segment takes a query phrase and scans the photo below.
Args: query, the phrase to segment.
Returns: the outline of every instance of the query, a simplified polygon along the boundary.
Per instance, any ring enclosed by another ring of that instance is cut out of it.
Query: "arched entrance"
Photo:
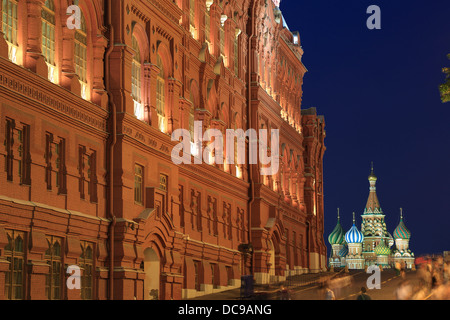
[[[160,260],[158,255],[153,248],[146,248],[144,251],[144,270],[145,274],[144,285],[144,300],[159,300],[160,294]]]

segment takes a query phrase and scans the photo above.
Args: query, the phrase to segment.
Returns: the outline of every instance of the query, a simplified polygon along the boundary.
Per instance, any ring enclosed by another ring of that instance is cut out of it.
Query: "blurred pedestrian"
[[[363,287],[362,286],[360,294],[357,296],[356,300],[372,300],[370,296],[366,293],[366,289],[367,288]]]
[[[400,264],[399,262],[395,262],[395,268],[397,277],[398,276],[400,275]]]
[[[398,286],[394,292],[397,300],[410,300],[412,296],[412,289],[411,285],[408,280],[403,280]]]
[[[403,260],[400,265],[400,274],[403,279],[405,279],[405,263]]]
[[[282,285],[281,286],[278,292],[279,296],[279,300],[291,300],[290,296],[290,292],[287,288]]]
[[[444,263],[443,270],[443,280],[444,284],[445,284],[449,283],[450,277],[450,261],[449,263],[448,261]]]
[[[441,278],[440,273],[438,268],[434,268],[432,272],[431,285],[431,289],[435,289],[441,285]]]
[[[327,283],[325,286],[325,300],[336,300],[335,293],[334,295],[333,289],[332,291]]]

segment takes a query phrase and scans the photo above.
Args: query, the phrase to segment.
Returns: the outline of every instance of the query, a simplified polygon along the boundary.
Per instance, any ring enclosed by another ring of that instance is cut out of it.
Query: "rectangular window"
[[[46,60],[48,68],[48,78],[51,82],[56,83],[56,75],[55,52],[55,15],[54,0],[46,0],[41,12],[42,22],[42,53]]]
[[[164,103],[165,105],[164,98],[165,94],[164,93],[165,87],[164,83],[164,79],[158,77],[157,81],[157,85],[156,98],[157,99],[156,103],[158,119],[158,126],[160,130],[164,132],[164,117],[165,119],[164,113],[165,115],[164,108]]]
[[[217,264],[211,264],[211,275],[213,288],[215,289],[219,287],[219,282],[216,280],[218,280],[216,276]]]
[[[79,179],[79,185],[80,195],[82,199],[88,200],[92,202],[97,202],[97,186],[96,163],[96,151],[92,150],[89,150],[84,146],[79,145],[79,165],[78,167],[80,176]]]
[[[4,254],[8,262],[10,262],[9,269],[5,275],[5,296],[7,300],[20,300],[24,299],[24,286],[25,272],[24,268],[25,254],[25,233],[12,230],[7,230],[7,235],[8,243],[4,250]]]
[[[157,65],[160,71],[157,77],[156,90],[156,108],[158,120],[158,127],[161,132],[165,132],[165,74],[163,62],[159,54],[157,56]]]
[[[135,165],[135,186],[134,197],[135,203],[142,205],[143,203],[143,186],[144,178],[143,180],[144,169],[143,167],[139,165]]]
[[[205,36],[206,42],[210,43],[210,14],[209,9],[206,9],[205,14]]]
[[[12,62],[17,63],[17,59],[18,43],[17,39],[18,29],[18,19],[17,0],[2,0],[2,29],[6,39],[8,46],[8,57]]]
[[[65,140],[62,138],[54,138],[53,134],[47,132],[46,137],[46,153],[45,157],[47,166],[46,167],[46,181],[48,190],[52,190],[55,185],[59,193],[65,193],[65,176],[64,172],[65,164],[65,153],[64,155],[65,147]]]
[[[74,43],[74,55],[75,73],[78,75],[81,86],[81,95],[83,99],[87,99],[87,31],[85,19],[83,13],[81,13],[81,28],[76,30],[75,34]]]
[[[45,253],[45,258],[50,268],[49,274],[46,275],[46,285],[45,290],[46,296],[48,300],[60,300],[62,291],[62,256],[61,252],[62,244],[62,240],[59,238],[50,236],[46,238],[48,243],[48,248]]]
[[[226,266],[227,282],[228,285],[232,285],[233,279],[232,272],[232,268],[230,266]]]
[[[132,90],[132,95],[134,103],[134,113],[137,118],[144,121],[144,110],[143,106],[141,102],[141,89],[142,83],[141,76],[142,72],[141,63],[141,56],[140,52],[139,43],[134,35],[132,38],[132,46],[135,52],[132,63],[132,74],[131,78]]]
[[[6,130],[5,143],[7,155],[5,169],[7,173],[7,177],[8,181],[14,181],[16,178],[22,184],[31,185],[30,172],[31,164],[29,151],[30,143],[30,129],[28,125],[22,124],[17,124],[15,120],[11,119],[6,119]]]
[[[200,285],[200,266],[201,262],[199,261],[194,261],[194,283],[196,292],[201,290]]]
[[[167,191],[168,177],[167,175],[161,174],[160,175],[160,189],[164,191]]]
[[[190,30],[192,37],[195,37],[196,26],[195,22],[196,12],[195,4],[195,0],[189,0],[190,12]]]
[[[22,183],[23,172],[24,172],[23,168],[24,160],[24,143],[23,130],[21,129],[17,129],[16,131],[15,129],[16,139],[17,142],[15,146],[15,150],[17,155],[17,167],[18,171],[17,172],[20,180]]]
[[[81,283],[81,300],[93,300],[93,291],[94,259],[93,261],[94,253],[94,246],[92,243],[85,241],[81,241],[81,248],[82,252],[79,261],[79,265],[82,270]]]

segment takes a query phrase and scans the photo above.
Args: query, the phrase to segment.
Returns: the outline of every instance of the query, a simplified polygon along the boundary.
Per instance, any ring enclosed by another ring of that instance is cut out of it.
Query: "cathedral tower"
[[[364,236],[363,251],[363,255],[365,259],[365,264],[370,265],[375,264],[377,259],[375,249],[382,240],[392,246],[391,236],[387,230],[384,218],[385,216],[379,202],[376,191],[376,187],[377,177],[374,173],[373,165],[372,163],[371,173],[368,178],[370,186],[369,189],[370,190],[368,199],[362,217],[362,223],[361,230]]]

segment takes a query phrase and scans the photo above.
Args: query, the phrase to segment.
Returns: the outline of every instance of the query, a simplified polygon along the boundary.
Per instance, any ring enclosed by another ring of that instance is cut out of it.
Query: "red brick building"
[[[253,274],[258,283],[280,280],[297,273],[316,272],[326,267],[326,249],[323,238],[323,191],[324,119],[313,109],[301,110],[303,76],[307,70],[301,62],[303,52],[298,33],[289,31],[279,9],[272,1],[240,0],[229,1],[217,0],[108,0],[1,0],[0,69],[0,154],[0,299],[183,299],[240,286],[241,275]],[[170,153],[176,144],[170,136],[178,127],[194,132],[194,121],[202,121],[202,129],[280,129],[280,168],[275,175],[260,175],[260,164],[173,164]],[[81,267],[81,289],[67,289],[68,265]]]

